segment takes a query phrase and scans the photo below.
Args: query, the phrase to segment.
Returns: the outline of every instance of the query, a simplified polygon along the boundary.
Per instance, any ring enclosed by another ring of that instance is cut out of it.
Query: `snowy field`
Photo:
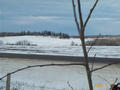
[[[67,66],[63,67],[52,67],[34,68],[25,70],[12,75],[11,80],[12,78],[11,85],[11,90],[89,90],[87,81],[86,74],[84,67],[80,66]],[[10,53],[29,54],[49,55],[53,55],[72,56],[83,56],[82,51],[80,40],[71,38],[72,39],[61,39],[52,37],[34,36],[15,36],[13,37],[0,37],[0,52],[3,53]],[[94,89],[97,90],[108,90],[110,86],[109,87],[109,83],[113,83],[117,77],[120,81],[120,64],[116,64],[118,65],[113,65],[102,70],[93,73],[93,81]],[[41,60],[21,59],[16,59],[0,58],[0,77],[4,76],[6,74],[19,68],[24,67],[31,65],[42,64],[61,63],[71,63],[69,62],[48,60],[50,61],[44,60],[46,61]],[[120,46],[94,46],[90,52],[89,56],[93,57],[96,52],[97,56],[98,57],[119,58],[120,58]],[[0,81],[0,90],[5,90],[6,79],[2,80],[4,81]],[[99,63],[101,64],[96,63],[93,67],[99,67],[105,65],[101,63]],[[85,40],[94,40],[89,38]],[[108,82],[107,83],[104,79],[108,80]]]
[[[53,66],[55,67],[50,67],[34,68],[28,69],[17,73],[11,76],[12,81],[11,86],[11,90],[73,90],[69,87],[71,86],[73,89],[74,90],[89,90],[88,87],[87,81],[86,74],[84,67],[80,66],[73,66],[57,67]],[[120,64],[116,64],[118,65],[113,65],[103,69],[99,71],[94,72],[93,75],[93,80],[94,90],[109,90],[109,83],[113,83],[117,77],[120,83]],[[22,59],[14,59],[0,58],[0,77],[1,77],[7,73],[15,70],[19,68],[31,65],[41,64],[60,63],[69,63],[71,62],[67,62],[51,61],[34,60]],[[5,90],[5,78],[3,82],[0,81],[0,90]],[[94,67],[99,67],[105,64],[100,63],[102,64],[95,64]],[[108,80],[108,82],[107,83],[104,79]],[[69,84],[67,83],[68,81],[69,83]]]
[[[12,37],[0,37],[0,52],[5,53],[11,53],[28,54],[35,54],[50,55],[54,55],[71,56],[83,56],[82,51],[81,44],[79,39],[72,39],[74,38],[68,39],[62,39],[51,37],[35,36],[16,36]],[[93,57],[95,53],[96,55],[97,53],[97,57],[115,58],[120,58],[120,46],[94,46],[89,54],[90,57]],[[86,39],[86,41],[89,40],[94,40],[89,38],[90,39]],[[89,48],[88,46],[87,48]]]

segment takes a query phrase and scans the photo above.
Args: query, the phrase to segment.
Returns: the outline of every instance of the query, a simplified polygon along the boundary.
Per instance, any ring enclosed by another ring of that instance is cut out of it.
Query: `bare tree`
[[[75,22],[77,27],[78,32],[80,37],[81,42],[83,51],[85,62],[85,66],[88,80],[90,90],[93,90],[92,79],[91,73],[88,60],[88,54],[86,48],[85,42],[85,38],[84,31],[85,33],[85,28],[90,18],[92,13],[96,6],[99,0],[96,0],[92,8],[91,8],[87,18],[84,24],[83,21],[83,20],[81,8],[81,4],[80,0],[77,0],[78,7],[79,21],[80,22],[78,22],[77,18],[75,5],[74,0],[72,0],[73,9]]]
[[[77,6],[78,12],[79,13],[75,12],[77,11],[75,5],[76,7],[75,2],[76,1],[72,0],[72,4],[73,8],[74,17],[76,25],[79,35],[79,37],[81,41],[83,53],[84,55],[85,67],[87,75],[87,76],[89,87],[90,90],[93,90],[92,77],[92,72],[102,69],[111,65],[116,64],[114,63],[110,63],[101,67],[93,69],[93,65],[92,63],[92,68],[90,69],[89,61],[88,58],[88,54],[94,44],[95,43],[97,39],[95,41],[93,44],[93,45],[92,44],[88,50],[87,52],[85,41],[85,36],[84,32],[85,34],[85,29],[88,22],[95,8],[99,1],[100,0],[95,0],[95,3],[94,3],[92,8],[91,8],[86,20],[85,21],[84,23],[83,20],[81,6],[81,0],[77,0],[77,4],[78,8]],[[79,20],[77,17],[77,13],[78,14]],[[94,60],[96,55],[95,53]]]

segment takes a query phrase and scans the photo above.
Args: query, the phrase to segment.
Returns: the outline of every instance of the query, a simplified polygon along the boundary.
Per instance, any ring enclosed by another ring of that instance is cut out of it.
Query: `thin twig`
[[[101,35],[99,35],[99,37],[98,35],[92,44],[91,44],[87,52],[88,54],[92,48],[96,43],[98,39]]]
[[[85,64],[83,63],[72,63],[68,64],[50,64],[38,65],[29,66],[21,68],[9,73],[4,76],[0,78],[0,80],[4,79],[4,78],[8,76],[6,75],[11,75],[20,71],[31,68],[36,67],[44,67],[48,66],[46,67],[51,66],[66,66],[79,65],[85,66]]]
[[[80,32],[79,28],[80,30],[79,24],[77,18],[75,5],[74,0],[72,0],[72,4],[73,8],[74,18],[77,28],[77,29],[79,33],[80,36]]]
[[[114,64],[119,64],[117,63],[110,63],[108,64],[98,68],[96,68],[90,71],[92,72],[100,70],[109,66],[113,65]]]
[[[74,0],[72,0],[72,4],[73,8],[74,18],[78,32],[81,37],[81,35],[79,23],[77,19],[76,10]]]
[[[94,66],[95,59],[96,57],[96,53],[93,58],[93,60],[91,70],[93,70]]]

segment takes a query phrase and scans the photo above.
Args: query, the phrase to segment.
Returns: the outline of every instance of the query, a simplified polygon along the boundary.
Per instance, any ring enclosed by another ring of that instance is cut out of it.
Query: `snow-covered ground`
[[[62,39],[51,37],[35,36],[14,36],[12,37],[0,37],[0,52],[5,53],[11,53],[28,54],[35,54],[52,55],[56,55],[73,56],[83,56],[82,49],[80,45],[81,44],[79,39],[73,39],[75,38],[67,39]],[[98,56],[96,57],[100,57],[115,58],[120,58],[120,46],[94,46],[89,54],[90,57],[93,57],[95,53]],[[15,45],[18,44],[18,42],[22,42],[25,41],[29,44],[30,42],[30,45]],[[86,39],[86,41],[89,40],[94,40],[89,38],[90,39]],[[88,46],[87,48],[89,48]]]
[[[72,90],[71,87],[75,90],[89,90],[88,87],[87,79],[86,74],[84,67],[80,66],[67,66],[63,67],[52,67],[34,68],[25,70],[12,75],[11,88],[13,90]],[[29,54],[33,54],[52,55],[56,55],[75,56],[83,56],[82,51],[82,49],[80,45],[81,44],[79,39],[72,39],[74,38],[68,39],[61,39],[52,37],[32,36],[16,36],[12,37],[0,37],[0,52],[3,53],[10,53]],[[108,81],[109,83],[113,83],[117,77],[119,81],[120,79],[120,64],[117,65],[113,65],[102,70],[93,73],[93,79],[94,89],[97,90],[109,90],[109,86]],[[58,63],[68,63],[70,62],[48,60],[50,61],[23,59],[14,59],[0,58],[0,77],[1,77],[6,74],[19,68],[24,67],[31,65],[41,64]],[[90,52],[89,56],[94,56],[95,52],[97,55],[97,57],[99,57],[120,58],[120,46],[94,46]],[[3,82],[0,81],[0,90],[5,90],[5,78]],[[98,64],[98,63],[93,66],[96,67],[102,66],[105,64]],[[92,39],[85,39],[88,40],[94,40]],[[108,80],[107,83],[104,79]],[[19,89],[14,89],[17,88]]]
[[[67,66],[61,67],[55,66],[53,67],[41,67],[28,69],[17,73],[11,76],[12,82],[11,86],[11,90],[69,90],[73,90],[69,87],[69,86],[67,82],[69,81],[70,86],[75,89],[73,89],[74,90],[89,90],[87,81],[86,74],[84,67],[80,66]],[[113,83],[114,82],[116,78],[118,78],[118,82],[120,82],[120,64],[116,65],[113,65],[103,69],[99,71],[94,72],[93,75],[93,80],[94,90],[108,90],[109,88],[109,83]],[[19,68],[31,65],[41,64],[60,63],[69,63],[71,62],[51,61],[34,60],[22,59],[14,59],[0,58],[0,77],[1,77],[7,73],[15,70]],[[0,90],[5,90],[4,88],[5,86],[5,82],[2,82],[0,80]],[[99,67],[105,64],[100,63],[102,64],[95,64],[94,67]],[[104,79],[108,80],[108,82],[107,83]],[[19,89],[15,89],[15,88],[17,88]],[[5,79],[3,80],[5,81]],[[14,89],[13,88],[14,86]]]

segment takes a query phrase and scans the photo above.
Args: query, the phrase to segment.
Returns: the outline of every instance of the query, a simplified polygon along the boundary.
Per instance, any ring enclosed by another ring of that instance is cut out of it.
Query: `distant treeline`
[[[61,38],[69,38],[71,37],[67,34],[60,32],[58,33],[50,31],[46,31],[36,32],[27,31],[23,31],[21,32],[0,32],[0,35],[1,37],[6,36],[19,36],[30,35],[43,36],[53,36]]]
[[[85,38],[95,38],[100,37],[98,38],[110,37],[120,37],[120,35],[99,35],[101,36],[97,35],[92,35],[88,36],[85,36]],[[79,38],[79,36],[72,36],[72,38]]]

